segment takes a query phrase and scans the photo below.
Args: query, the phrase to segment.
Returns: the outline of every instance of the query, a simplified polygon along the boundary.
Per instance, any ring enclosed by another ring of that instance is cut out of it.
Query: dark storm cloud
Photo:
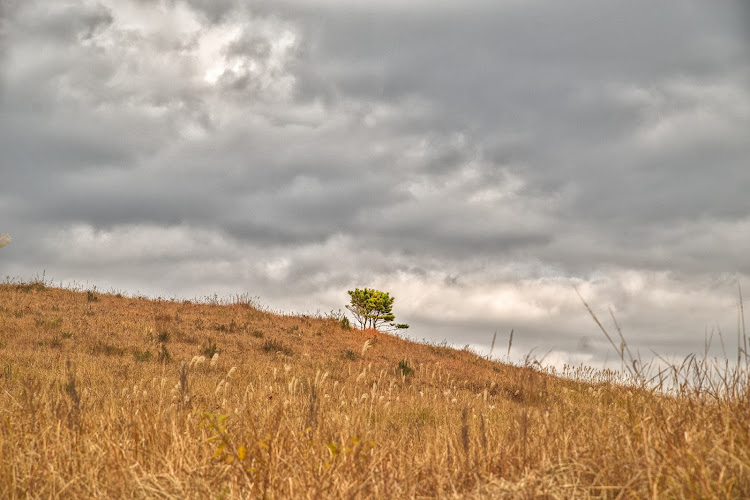
[[[667,227],[700,216],[745,217],[750,207],[744,194],[748,180],[739,166],[748,151],[741,134],[750,123],[747,111],[747,47],[737,35],[743,27],[736,8],[715,9],[682,2],[643,5],[576,2],[572,4],[508,6],[482,4],[475,9],[430,9],[426,13],[374,7],[362,9],[342,7],[314,15],[319,28],[309,72],[335,90],[328,92],[365,100],[394,100],[417,94],[431,106],[431,130],[464,131],[488,159],[519,165],[529,191],[551,194],[575,190],[569,206],[559,206],[557,230],[575,230],[565,220],[587,221],[592,234],[636,233],[649,239],[629,240],[630,251],[647,250]],[[675,116],[673,144],[642,144],[632,138],[643,127],[655,126]],[[577,260],[606,259],[607,252],[580,252],[567,264],[577,268]],[[521,136],[509,146],[492,144],[498,135]],[[726,135],[691,129],[725,125]],[[441,161],[428,166],[429,176],[441,172]],[[731,107],[738,101],[744,110],[731,117]],[[303,6],[295,15],[313,15]],[[442,163],[450,172],[459,162]]]
[[[403,308],[434,337],[456,328],[457,336],[480,345],[497,325],[524,330],[528,349],[550,338],[550,322],[560,326],[558,352],[603,353],[600,343],[580,340],[589,325],[571,286],[588,286],[594,301],[618,305],[638,339],[645,339],[648,322],[683,328],[709,320],[697,312],[676,326],[669,319],[679,307],[725,312],[732,293],[721,287],[750,273],[745,255],[750,243],[750,176],[747,171],[750,106],[750,48],[746,7],[740,1],[709,5],[698,1],[444,2],[173,1],[1,2],[0,210],[15,242],[2,250],[8,273],[27,276],[43,269],[55,270],[59,279],[90,279],[152,293],[196,294],[252,288],[281,308],[341,307],[347,286],[374,285],[397,291]],[[661,332],[663,341],[677,346],[677,337]]]

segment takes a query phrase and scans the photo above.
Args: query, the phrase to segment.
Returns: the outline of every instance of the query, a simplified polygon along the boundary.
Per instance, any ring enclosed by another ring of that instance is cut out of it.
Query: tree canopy
[[[385,326],[399,329],[408,328],[408,325],[394,323],[395,317],[392,311],[393,303],[395,299],[389,293],[367,288],[362,289],[356,288],[357,289],[348,291],[350,298],[350,304],[345,307],[351,311],[362,329],[369,328],[377,329]]]

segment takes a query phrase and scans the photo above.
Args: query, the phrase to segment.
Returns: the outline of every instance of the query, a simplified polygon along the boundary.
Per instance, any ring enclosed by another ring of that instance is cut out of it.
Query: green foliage
[[[171,361],[172,357],[165,344],[160,344],[160,350],[158,356],[158,360],[165,363]]]
[[[157,346],[159,350],[158,353],[158,361],[166,363],[172,360],[172,356],[167,347],[167,344],[171,338],[170,332],[166,330],[162,330],[157,334],[156,339]]]
[[[90,351],[92,355],[120,356],[125,355],[125,349],[108,343],[104,343],[100,339],[95,345],[91,347]]]
[[[285,333],[294,334],[298,334],[299,336],[300,329],[299,325],[293,325],[283,330],[287,332]]]
[[[413,375],[414,371],[412,367],[410,365],[408,361],[409,360],[404,359],[398,363],[398,371],[404,376],[409,376]]]
[[[151,359],[152,355],[151,351],[149,350],[144,350],[134,349],[133,351],[134,359],[139,362],[145,362]]]
[[[282,342],[275,339],[269,339],[264,342],[261,348],[264,351],[270,353],[279,353],[288,356],[293,356],[293,350]]]
[[[47,330],[56,329],[60,328],[62,325],[62,318],[58,317],[50,320],[39,319],[35,319],[35,326],[43,328]]]
[[[389,293],[367,288],[362,289],[356,288],[357,289],[348,291],[350,298],[350,304],[345,307],[351,311],[362,329],[370,328],[377,329],[380,327],[385,326],[392,328],[408,328],[407,324],[393,324],[395,317],[392,311],[393,303],[395,299]]]
[[[213,358],[214,355],[219,352],[216,342],[210,338],[208,338],[207,343],[203,345],[202,353],[209,359]]]
[[[243,326],[237,323],[233,317],[229,324],[218,324],[218,323],[214,325],[214,329],[220,332],[230,333],[234,333],[242,328]]]

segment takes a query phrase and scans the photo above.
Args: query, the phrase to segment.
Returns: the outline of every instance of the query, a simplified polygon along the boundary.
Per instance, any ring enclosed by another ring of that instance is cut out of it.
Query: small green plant
[[[171,361],[172,357],[167,347],[167,344],[171,338],[171,334],[167,329],[163,329],[156,335],[156,342],[158,349],[158,355],[157,357],[158,361],[165,363]],[[159,317],[158,320],[162,320]]]
[[[256,338],[262,338],[264,337],[264,333],[260,330],[254,330],[250,335]]]
[[[209,337],[206,344],[202,348],[202,354],[206,356],[209,359],[213,358],[214,355],[220,352],[215,341],[214,341]]]
[[[398,364],[398,371],[404,376],[409,376],[413,375],[414,371],[412,367],[410,365],[408,361],[409,360],[403,359],[405,360],[401,360]]]
[[[350,321],[347,317],[342,315],[342,316],[339,322],[340,323],[340,327],[344,330],[350,330],[352,327]]]
[[[350,360],[356,360],[356,354],[353,350],[349,349],[346,349],[342,354],[342,358]]]
[[[60,328],[62,325],[62,318],[58,317],[50,320],[46,320],[39,318],[35,320],[35,326],[48,330]]]
[[[165,363],[171,361],[172,357],[166,346],[167,345],[163,343],[161,344],[160,345],[160,350],[158,356],[158,361]]]
[[[267,339],[261,347],[263,351],[271,353],[280,353],[284,355],[289,356],[293,355],[293,350],[282,342],[274,339]]]
[[[216,331],[227,333],[234,333],[243,327],[232,318],[229,324],[220,324],[218,323],[213,326]]]
[[[95,345],[91,347],[91,354],[94,355],[120,356],[121,356],[125,353],[125,349],[119,347],[111,344],[98,341]]]
[[[90,290],[88,291],[87,292],[87,302],[96,302],[100,299],[94,294],[94,292]]]
[[[134,359],[139,362],[144,362],[148,361],[152,358],[152,354],[150,350],[144,350],[134,349],[133,351]]]
[[[161,344],[165,344],[170,340],[171,336],[171,335],[167,330],[163,331],[158,334],[156,339],[157,343]]]
[[[167,330],[162,330],[156,337],[156,343],[159,344],[165,344],[169,341],[172,336]]]
[[[213,458],[233,467],[241,473],[248,482],[252,482],[251,475],[260,471],[256,468],[243,465],[246,460],[250,462],[263,463],[256,458],[260,458],[248,456],[251,452],[246,445],[236,445],[234,437],[228,430],[227,421],[228,416],[223,414],[215,414],[207,411],[203,413],[203,419],[200,426],[210,431],[212,435],[206,441],[215,444],[216,448],[213,454]],[[260,449],[271,449],[268,445],[271,437],[258,439],[258,445]]]

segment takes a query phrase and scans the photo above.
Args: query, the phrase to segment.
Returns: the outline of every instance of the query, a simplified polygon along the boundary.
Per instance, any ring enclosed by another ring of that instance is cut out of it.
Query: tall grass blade
[[[492,356],[496,339],[497,334],[497,330],[495,330],[491,344],[491,346],[488,357],[487,359],[490,360],[492,359]]]

